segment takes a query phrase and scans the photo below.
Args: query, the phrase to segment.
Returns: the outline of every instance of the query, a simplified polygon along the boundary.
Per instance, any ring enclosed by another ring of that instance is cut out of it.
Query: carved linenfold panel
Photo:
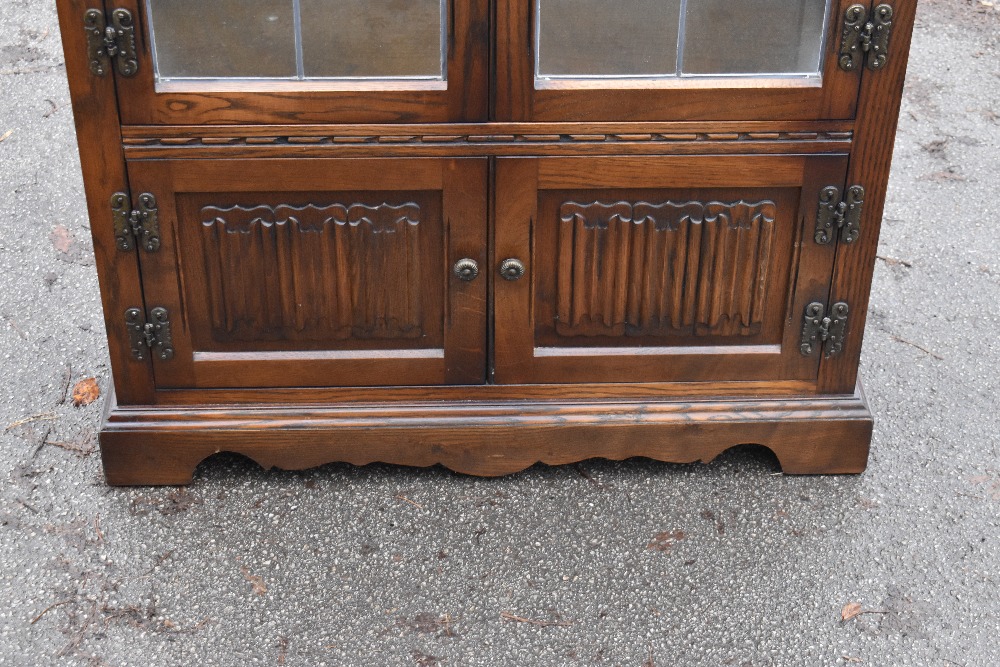
[[[205,207],[201,209],[203,258],[208,282],[209,310],[215,332],[227,339],[247,340],[296,339],[383,339],[420,337],[424,333],[421,297],[420,235],[420,205],[411,203],[395,206],[388,203],[375,206],[356,204]]]
[[[563,203],[560,212],[556,333],[565,336],[652,336],[675,335],[714,336],[752,336],[761,332],[766,305],[776,206],[773,201],[747,202],[669,202]]]

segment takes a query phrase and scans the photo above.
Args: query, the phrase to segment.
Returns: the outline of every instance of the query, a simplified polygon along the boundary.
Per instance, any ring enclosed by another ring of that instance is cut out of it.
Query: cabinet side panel
[[[150,403],[154,400],[150,361],[138,361],[132,357],[124,326],[125,310],[144,307],[136,251],[121,251],[116,246],[111,214],[111,198],[114,193],[128,191],[123,157],[114,77],[110,71],[99,77],[91,72],[84,29],[84,14],[91,9],[105,10],[101,0],[60,0],[57,5],[87,201],[106,327],[115,389],[120,405]]]
[[[831,303],[842,301],[849,304],[850,312],[842,353],[821,363],[819,382],[820,391],[832,393],[851,393],[855,388],[872,281],[903,87],[916,8],[916,0],[896,0],[892,5],[894,9],[893,28],[887,65],[876,73],[866,69],[863,77],[855,133],[855,144],[848,172],[848,184],[862,184],[866,192],[859,239],[851,244],[839,244],[831,290]]]

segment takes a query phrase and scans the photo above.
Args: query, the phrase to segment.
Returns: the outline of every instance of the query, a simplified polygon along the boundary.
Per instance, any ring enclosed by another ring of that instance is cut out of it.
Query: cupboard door
[[[855,114],[861,67],[846,72],[837,65],[844,14],[856,0],[571,0],[498,0],[497,119],[516,121],[743,121],[849,119]]]
[[[160,227],[160,249],[139,252],[146,309],[167,308],[171,322],[174,352],[170,360],[153,359],[157,388],[211,388],[476,384],[485,380],[486,279],[462,280],[452,268],[463,258],[485,264],[487,159],[268,159],[254,160],[178,159],[128,162],[128,174],[135,199],[147,192],[155,197]]]
[[[835,247],[815,243],[816,212],[825,186],[843,187],[847,156],[762,155],[758,156],[703,156],[499,159],[497,164],[495,261],[511,280],[495,279],[495,382],[505,383],[762,381],[777,380],[816,381],[820,354],[804,356],[799,349],[806,305],[815,301],[826,303]],[[516,277],[514,260],[524,267],[523,275]]]
[[[489,0],[407,0],[260,0],[122,0],[114,6],[129,11],[134,17],[138,67],[134,76],[116,75],[123,124],[243,124],[433,122],[486,120],[488,112]]]

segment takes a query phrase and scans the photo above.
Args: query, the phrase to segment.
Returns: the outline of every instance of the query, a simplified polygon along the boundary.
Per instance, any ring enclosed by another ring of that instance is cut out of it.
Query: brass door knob
[[[479,273],[478,263],[474,260],[470,258],[464,258],[455,263],[453,270],[454,275],[463,281],[470,282],[474,280],[478,277]]]
[[[519,260],[515,258],[507,258],[500,264],[499,271],[500,275],[505,279],[509,281],[518,281],[525,273],[526,269],[524,264]]]

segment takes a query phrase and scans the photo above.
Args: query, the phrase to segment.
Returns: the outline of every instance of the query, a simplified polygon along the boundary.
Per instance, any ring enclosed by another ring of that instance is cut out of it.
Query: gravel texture
[[[472,479],[445,471],[333,465],[302,473],[264,472],[238,457],[212,459],[188,489],[105,487],[94,442],[101,402],[74,408],[67,387],[88,376],[108,388],[107,354],[61,47],[52,0],[4,0],[0,23],[0,267],[0,665],[445,665],[774,665],[1000,665],[1000,483],[997,370],[1000,366],[1000,197],[1000,11],[987,1],[925,0],[919,12],[861,369],[877,421],[870,469],[857,477],[784,478],[767,451],[735,450],[711,465],[678,466],[636,461],[534,469],[499,480]],[[867,613],[842,623],[840,610],[852,601]]]

